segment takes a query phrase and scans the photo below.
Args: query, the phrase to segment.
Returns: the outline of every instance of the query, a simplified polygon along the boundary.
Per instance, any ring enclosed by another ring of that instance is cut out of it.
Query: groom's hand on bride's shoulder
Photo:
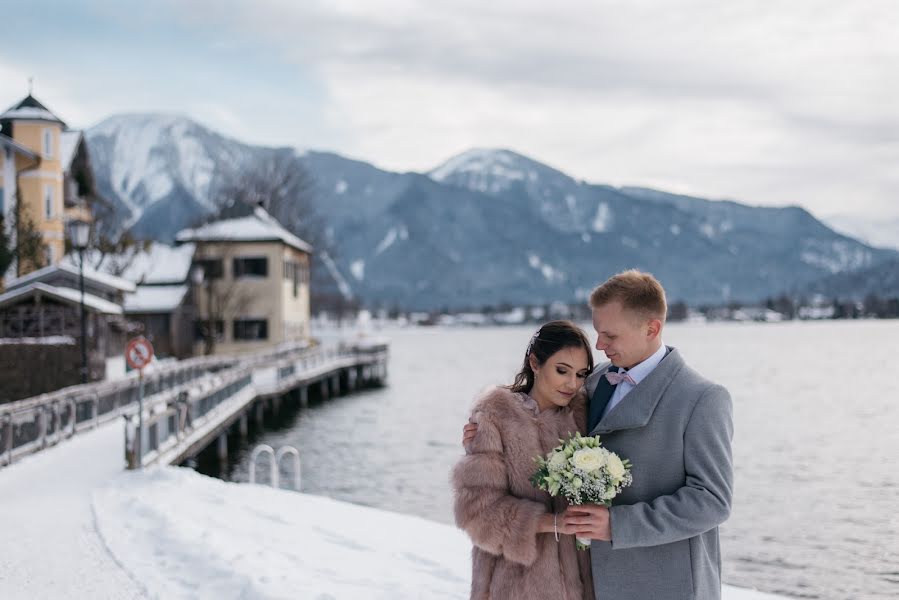
[[[611,541],[611,527],[609,510],[606,506],[586,504],[586,505],[571,506],[563,513],[562,521],[566,530],[572,531],[580,537],[604,541]]]

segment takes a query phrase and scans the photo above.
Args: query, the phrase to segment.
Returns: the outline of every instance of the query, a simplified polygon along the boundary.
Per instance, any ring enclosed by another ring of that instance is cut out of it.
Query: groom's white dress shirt
[[[650,374],[663,359],[667,350],[663,342],[658,350],[645,360],[628,370],[619,370],[619,373],[627,373],[638,384]],[[616,387],[603,413],[603,417],[611,411],[635,386],[626,381],[622,381]]]

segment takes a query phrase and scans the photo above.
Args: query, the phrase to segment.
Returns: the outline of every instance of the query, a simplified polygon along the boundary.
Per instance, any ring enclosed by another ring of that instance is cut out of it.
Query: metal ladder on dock
[[[285,446],[281,447],[276,451],[270,446],[266,444],[260,444],[252,451],[249,463],[249,483],[256,483],[255,471],[257,459],[261,454],[269,454],[270,485],[275,488],[280,488],[280,478],[279,469],[281,461],[284,456],[291,456],[294,467],[294,487],[295,491],[300,491],[301,485],[301,462],[298,450],[291,446]]]

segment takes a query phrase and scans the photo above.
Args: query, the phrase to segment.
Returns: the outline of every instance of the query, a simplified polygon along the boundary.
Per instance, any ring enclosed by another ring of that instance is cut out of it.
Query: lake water
[[[722,528],[725,582],[801,598],[844,599],[899,598],[899,378],[895,361],[899,356],[899,321],[837,321],[772,324],[671,324],[666,328],[665,343],[678,347],[690,365],[729,389],[734,399],[736,495],[732,517]],[[303,488],[307,492],[452,523],[449,471],[461,453],[461,430],[473,397],[488,384],[509,382],[520,364],[532,327],[467,329],[422,328],[383,331],[392,341],[389,386],[343,397],[288,414],[280,429],[259,435],[250,442],[296,446],[303,457]],[[247,480],[247,448],[241,448],[227,478]]]

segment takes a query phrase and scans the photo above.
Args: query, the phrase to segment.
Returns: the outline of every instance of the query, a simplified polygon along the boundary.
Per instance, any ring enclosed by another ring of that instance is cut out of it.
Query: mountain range
[[[694,304],[757,299],[787,291],[797,291],[828,278],[870,268],[899,257],[895,250],[877,248],[835,231],[798,206],[772,208],[672,194],[657,190],[587,183],[511,150],[473,148],[424,173],[395,173],[332,153],[254,146],[223,136],[187,118],[155,115],[119,115],[106,120],[85,132],[100,192],[114,203],[117,229],[129,228],[137,237],[170,242],[179,230],[217,210],[215,190],[225,181],[275,155],[310,174],[315,184],[309,199],[327,224],[327,235],[336,249],[335,255],[318,257],[345,292],[372,306],[398,306],[411,309],[462,308],[508,303],[525,304],[583,300],[595,284],[619,270],[634,267],[652,271],[665,285],[670,299]]]

